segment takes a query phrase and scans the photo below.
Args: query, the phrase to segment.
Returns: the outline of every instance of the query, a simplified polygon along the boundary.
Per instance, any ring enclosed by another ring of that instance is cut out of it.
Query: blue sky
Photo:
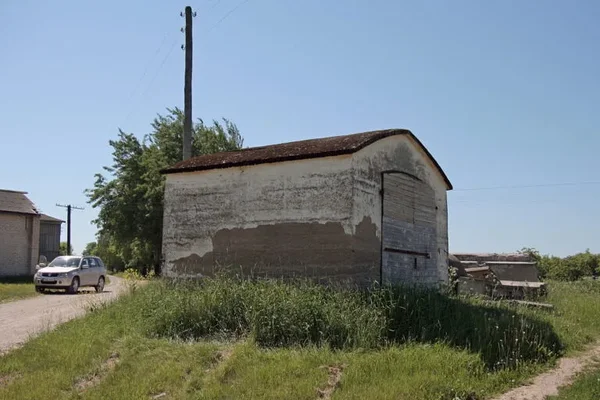
[[[51,2],[4,0],[0,3],[0,114],[2,118],[0,153],[0,187],[27,191],[44,213],[65,218],[65,210],[54,206],[57,201],[86,207],[73,213],[73,244],[77,253],[95,236],[95,213],[82,192],[93,185],[93,175],[111,162],[109,140],[116,137],[118,127],[141,136],[149,132],[152,119],[168,107],[183,106],[183,20],[179,15],[186,5],[194,7],[194,116],[209,120],[226,116],[238,125],[247,145],[251,146],[385,128],[409,128],[419,137],[442,166],[457,189],[449,193],[449,239],[451,251],[513,251],[527,245],[558,256],[589,249],[600,253],[600,210],[597,204],[600,191],[600,182],[600,2],[590,1],[483,1],[273,0],[197,0],[187,3],[132,0],[83,3],[69,0]],[[575,183],[571,185],[479,190],[460,190],[548,184]]]

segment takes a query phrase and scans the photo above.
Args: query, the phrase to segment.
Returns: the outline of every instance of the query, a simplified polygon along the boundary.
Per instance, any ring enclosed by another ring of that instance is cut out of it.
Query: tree
[[[108,142],[113,149],[113,165],[103,167],[104,173],[96,173],[94,187],[86,190],[88,201],[94,207],[99,209],[98,218],[93,222],[99,227],[97,252],[106,254],[105,263],[138,268],[153,266],[156,274],[160,274],[164,186],[165,177],[159,171],[182,160],[183,113],[179,108],[167,109],[168,114],[164,116],[159,114],[152,123],[152,131],[140,141],[135,135],[119,130],[118,138]],[[192,156],[240,149],[244,143],[237,127],[225,118],[223,122],[213,121],[213,126],[208,126],[200,119],[193,125],[192,140]]]
[[[600,255],[591,253],[588,248],[585,252],[568,256],[563,258],[549,255],[541,255],[536,249],[530,248],[522,248],[519,252],[525,254],[529,254],[537,264],[541,279],[546,278],[564,281],[573,281],[578,280],[586,276],[593,276],[599,272],[600,264]]]
[[[67,242],[60,242],[59,249],[59,254],[62,256],[66,255],[73,254],[73,247],[71,244],[70,248],[70,252],[67,252]]]
[[[95,242],[88,242],[82,253],[82,255],[87,256],[91,256],[96,255],[97,247],[97,243]]]

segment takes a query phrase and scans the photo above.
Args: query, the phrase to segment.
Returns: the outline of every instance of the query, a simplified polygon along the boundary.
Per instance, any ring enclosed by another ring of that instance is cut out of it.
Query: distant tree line
[[[70,249],[70,250],[71,251],[67,252],[67,242],[60,242],[59,247],[59,255],[64,256],[69,254],[73,254],[73,247],[71,244]],[[53,260],[48,260],[48,262],[52,261]]]
[[[182,109],[167,109],[168,115],[158,115],[151,124],[153,130],[141,140],[133,134],[119,130],[118,139],[108,141],[112,149],[113,162],[111,166],[103,166],[104,172],[96,174],[93,188],[85,191],[92,206],[99,209],[98,218],[93,221],[98,227],[97,240],[87,245],[84,250],[84,254],[99,256],[110,269],[119,270],[134,268],[141,271],[153,269],[156,274],[160,274],[163,216],[164,177],[159,171],[182,160],[183,114]],[[201,119],[193,124],[192,141],[192,156],[240,149],[244,142],[236,125],[223,117],[222,121],[213,121],[212,125],[206,125]]]
[[[559,257],[551,255],[543,255],[534,248],[524,248],[519,252],[531,255],[538,265],[541,279],[551,279],[565,281],[574,281],[579,280],[585,277],[595,277],[600,275],[600,254],[591,253],[588,249],[584,252],[564,257]]]

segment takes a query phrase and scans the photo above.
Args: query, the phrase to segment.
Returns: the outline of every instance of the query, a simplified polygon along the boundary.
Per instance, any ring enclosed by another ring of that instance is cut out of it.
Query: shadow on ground
[[[494,369],[513,366],[523,361],[544,362],[563,353],[563,346],[551,324],[538,318],[532,313],[518,312],[514,309],[493,305],[478,304],[463,299],[451,297],[434,291],[405,288],[392,288],[375,297],[379,305],[386,310],[387,328],[387,337],[390,342],[399,343],[414,342],[429,343],[444,342],[452,346],[479,353],[489,368]]]

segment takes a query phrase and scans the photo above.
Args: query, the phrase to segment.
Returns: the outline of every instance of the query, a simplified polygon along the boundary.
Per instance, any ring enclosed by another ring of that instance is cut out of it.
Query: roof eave
[[[410,130],[404,129],[390,129],[381,132],[381,134],[366,141],[359,146],[354,147],[337,151],[329,151],[305,155],[286,156],[263,160],[253,160],[237,162],[230,162],[219,165],[180,167],[168,167],[160,170],[159,172],[164,175],[188,172],[192,172],[255,165],[298,160],[319,158],[356,153],[362,149],[378,141],[388,137],[406,134],[423,150],[426,155],[432,162],[442,177],[448,190],[452,190],[453,187],[449,179],[439,164],[423,144]]]
[[[23,215],[28,215],[39,216],[42,215],[38,213],[31,211],[33,212],[10,211],[12,210],[0,210],[0,213],[16,214]]]
[[[312,159],[351,154],[357,151],[350,149],[349,150],[325,152],[308,155],[299,155],[279,157],[266,160],[255,160],[236,162],[230,162],[219,165],[185,167],[179,168],[169,167],[158,171],[162,174],[170,174],[201,171],[246,166],[292,161],[308,159]]]

